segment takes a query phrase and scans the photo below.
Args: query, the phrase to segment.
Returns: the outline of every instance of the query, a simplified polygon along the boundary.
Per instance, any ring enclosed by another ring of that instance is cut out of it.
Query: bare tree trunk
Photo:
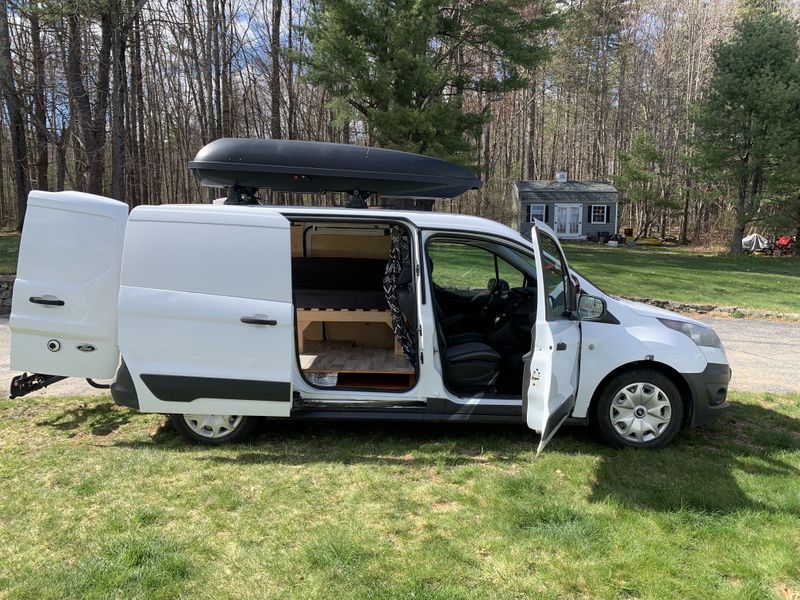
[[[691,179],[687,176],[685,181],[684,200],[683,212],[681,225],[680,238],[680,244],[684,245],[688,243],[689,206],[691,195]]]
[[[8,115],[10,128],[14,179],[16,190],[17,228],[21,232],[24,221],[28,193],[30,188],[30,183],[28,167],[28,152],[21,106],[15,82],[10,46],[8,13],[9,9],[7,1],[3,0],[0,4],[2,11],[0,18],[0,84]]]
[[[287,105],[288,139],[294,139],[297,137],[296,107],[294,73],[294,58],[293,60],[294,41],[293,37],[294,31],[294,17],[292,0],[288,0],[288,24],[287,28],[288,36],[288,45],[289,55],[286,66],[287,70]]]
[[[101,45],[98,59],[97,98],[93,112],[88,92],[83,83],[82,63],[81,30],[78,18],[77,7],[73,7],[74,12],[68,16],[68,40],[66,74],[70,96],[76,112],[87,170],[86,191],[97,194],[103,194],[104,150],[106,136],[106,124],[111,42],[111,27],[108,15],[104,14],[101,20]]]
[[[38,12],[39,8],[37,3],[32,2],[29,17],[31,32],[31,45],[33,61],[34,78],[33,103],[33,114],[35,127],[36,187],[41,190],[49,190],[48,175],[49,165],[47,120],[46,116],[44,59],[43,54],[40,26]]]
[[[281,22],[282,0],[272,0],[271,63],[272,64],[271,81],[271,137],[274,139],[281,139],[281,124],[280,111],[281,93],[280,70],[280,42]]]
[[[57,160],[56,179],[55,190],[60,191],[64,190],[67,167],[67,159],[66,155],[70,128],[66,124],[57,140],[56,147],[56,156]]]
[[[112,147],[111,168],[111,193],[112,197],[122,202],[126,202],[125,193],[125,94],[127,86],[127,79],[124,66],[126,41],[120,0],[108,0],[109,21],[111,26],[112,67],[111,110],[111,143]]]
[[[144,93],[141,52],[141,18],[137,16],[133,39],[133,50],[131,64],[131,74],[134,109],[131,116],[135,125],[134,131],[135,139],[135,154],[133,158],[135,185],[136,194],[130,199],[132,205],[149,203],[148,195],[149,189],[148,182],[144,168],[146,152],[145,127]]]

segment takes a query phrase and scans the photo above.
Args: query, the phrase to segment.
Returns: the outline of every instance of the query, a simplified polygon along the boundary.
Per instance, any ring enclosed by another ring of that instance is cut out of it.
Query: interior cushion
[[[326,257],[292,257],[292,285],[295,290],[301,289],[320,290],[324,289],[335,290],[383,290],[383,279],[387,261],[380,259],[373,259]]]
[[[448,347],[455,347],[455,346],[472,342],[484,342],[485,338],[484,336],[477,332],[463,332],[447,337],[447,343]]]
[[[369,290],[342,290],[320,289],[295,289],[294,294],[295,309],[314,309],[385,310],[389,309],[383,291]]]
[[[501,357],[496,351],[486,344],[478,342],[469,342],[447,348],[446,352],[448,362],[454,363],[459,362],[474,361],[499,362]]]

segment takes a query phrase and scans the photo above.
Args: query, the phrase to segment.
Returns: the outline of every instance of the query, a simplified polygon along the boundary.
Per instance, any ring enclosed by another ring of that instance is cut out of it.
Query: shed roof
[[[560,183],[550,180],[545,181],[535,180],[515,180],[514,184],[520,192],[537,192],[575,194],[586,193],[618,193],[618,191],[610,182],[594,181],[580,181],[570,180],[565,183]]]

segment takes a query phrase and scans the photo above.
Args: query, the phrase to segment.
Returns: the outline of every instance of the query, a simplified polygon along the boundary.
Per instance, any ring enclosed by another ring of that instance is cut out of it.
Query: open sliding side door
[[[291,294],[290,224],[280,213],[263,207],[217,206],[143,206],[132,210],[123,253],[119,310],[120,352],[135,385],[140,410],[144,412],[289,416],[292,402],[292,367],[294,360],[294,313]]]
[[[525,357],[522,391],[524,416],[529,427],[539,433],[541,437],[537,452],[541,452],[558,429],[571,413],[575,404],[578,382],[581,337],[580,322],[572,319],[571,290],[568,265],[554,234],[547,226],[537,221],[532,231],[532,243],[536,257],[537,279],[537,310],[535,323],[532,333],[532,349]]]

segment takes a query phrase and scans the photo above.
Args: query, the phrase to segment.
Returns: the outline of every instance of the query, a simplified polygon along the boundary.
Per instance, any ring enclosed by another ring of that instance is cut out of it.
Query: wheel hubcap
[[[657,438],[667,429],[671,420],[671,403],[667,395],[659,387],[643,381],[626,385],[615,394],[609,410],[611,423],[618,434],[628,441],[641,442],[648,442]]]
[[[231,434],[238,427],[241,422],[243,417],[240,415],[209,415],[185,414],[183,417],[186,423],[192,431],[201,436],[207,438],[221,438]]]

